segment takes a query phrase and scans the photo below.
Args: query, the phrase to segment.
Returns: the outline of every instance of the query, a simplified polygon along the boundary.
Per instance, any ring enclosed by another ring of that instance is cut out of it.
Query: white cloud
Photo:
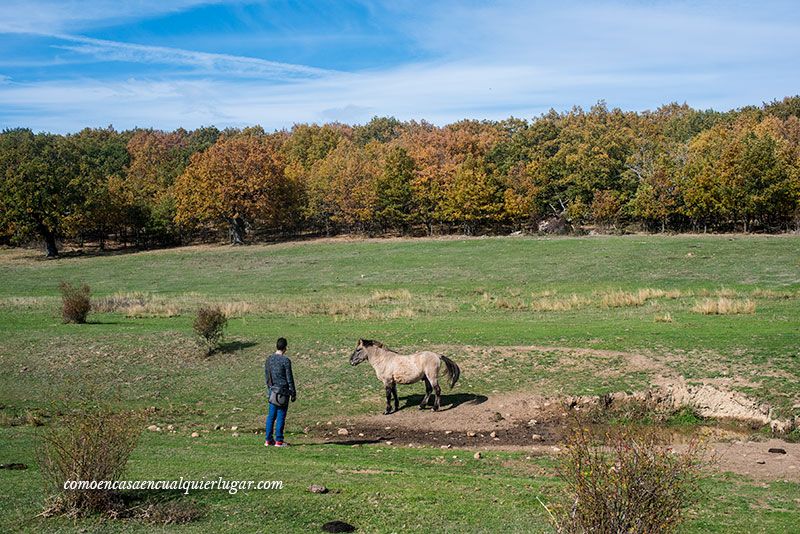
[[[87,55],[98,61],[117,61],[135,63],[157,63],[175,66],[191,66],[206,74],[231,75],[242,77],[259,77],[286,78],[310,76],[322,76],[332,71],[301,65],[289,64],[251,57],[201,52],[167,47],[144,45],[104,40],[72,35],[54,34],[52,37],[78,44],[57,46],[77,53]]]

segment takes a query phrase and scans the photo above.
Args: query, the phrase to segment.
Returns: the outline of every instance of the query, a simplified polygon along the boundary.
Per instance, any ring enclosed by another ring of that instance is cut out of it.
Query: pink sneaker
[[[282,441],[277,441],[274,446],[277,447],[288,447],[289,445],[289,444]]]
[[[275,444],[275,442],[270,440],[268,440],[263,444],[267,447],[276,445]]]

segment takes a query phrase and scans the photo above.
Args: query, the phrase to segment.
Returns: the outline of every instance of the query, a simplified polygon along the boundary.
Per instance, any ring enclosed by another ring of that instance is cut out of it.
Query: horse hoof
[[[385,415],[389,415],[393,412],[389,410],[387,410],[382,414]]]
[[[421,405],[417,408],[419,408],[419,410],[423,410],[425,409],[425,405]]]

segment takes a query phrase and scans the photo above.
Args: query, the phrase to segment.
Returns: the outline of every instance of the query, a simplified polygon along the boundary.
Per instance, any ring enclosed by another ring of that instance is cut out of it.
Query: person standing
[[[266,422],[266,435],[265,446],[284,447],[288,445],[284,440],[284,427],[289,401],[294,402],[296,398],[296,393],[292,370],[291,361],[285,354],[287,349],[287,340],[281,336],[276,343],[276,352],[268,357],[265,362],[265,377],[267,385],[267,391],[269,402],[269,410]]]

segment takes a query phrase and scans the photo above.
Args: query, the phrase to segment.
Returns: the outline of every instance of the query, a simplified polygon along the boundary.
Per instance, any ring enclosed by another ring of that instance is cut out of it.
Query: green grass
[[[548,458],[525,460],[525,454],[495,453],[477,463],[468,452],[367,446],[354,448],[312,444],[303,428],[381,410],[381,388],[370,369],[346,365],[358,337],[376,338],[404,351],[433,346],[453,357],[464,369],[460,392],[486,394],[521,391],[549,394],[591,394],[647,388],[655,370],[632,367],[621,357],[602,355],[601,349],[645,354],[663,368],[690,379],[733,378],[731,386],[775,405],[780,414],[791,415],[800,395],[800,237],[647,237],[547,238],[329,241],[245,247],[202,247],[44,261],[31,252],[0,250],[0,402],[3,421],[34,415],[51,425],[56,411],[78,404],[87,385],[100,385],[119,406],[156,407],[154,422],[179,425],[178,434],[146,433],[130,464],[129,478],[228,476],[251,479],[282,478],[288,487],[279,493],[228,496],[205,491],[194,496],[208,508],[206,518],[184,530],[264,531],[280,523],[302,532],[331,519],[345,519],[369,531],[429,531],[425,518],[444,531],[547,531],[545,514],[535,497],[552,500],[560,487]],[[799,519],[796,484],[761,484],[738,477],[711,476],[705,481],[710,497],[694,510],[688,531],[780,531]],[[96,519],[73,522],[37,519],[43,496],[31,450],[44,428],[0,428],[0,462],[24,461],[34,467],[26,471],[0,471],[2,506],[0,528],[35,530],[95,528]],[[288,338],[300,391],[288,420],[289,438],[308,445],[282,451],[266,451],[254,434],[264,419],[263,360],[280,334]],[[95,297],[137,292],[180,309],[179,317],[129,317],[120,312],[90,315],[91,325],[64,325],[59,318],[58,281],[88,282]],[[193,309],[206,302],[246,302],[250,310],[230,321],[224,350],[206,358],[190,333]],[[702,315],[691,311],[696,301],[716,292],[756,302],[753,315]],[[604,291],[677,290],[680,296],[650,298],[641,305],[609,308],[601,304]],[[585,303],[565,311],[533,311],[534,300],[567,298],[574,293]],[[212,432],[194,441],[187,434],[219,425],[240,425],[241,437]],[[598,349],[593,353],[508,349],[523,345]],[[323,483],[342,492],[319,497],[304,490],[311,483]],[[147,530],[145,524],[111,522],[102,529]],[[401,397],[419,391],[413,386],[400,389]],[[698,424],[680,415],[673,424]],[[359,469],[378,470],[378,474],[353,474]],[[395,296],[379,297],[377,291],[395,291]],[[655,321],[668,312],[673,322]]]

